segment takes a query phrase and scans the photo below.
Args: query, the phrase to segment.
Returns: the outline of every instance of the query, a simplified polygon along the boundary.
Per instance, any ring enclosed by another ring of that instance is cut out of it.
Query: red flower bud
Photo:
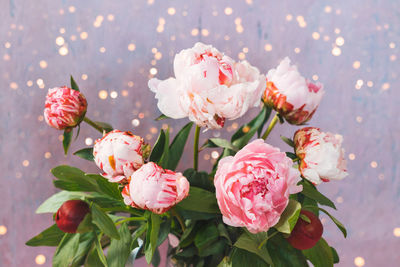
[[[309,218],[310,222],[303,220],[300,216],[297,222],[288,239],[287,239],[290,244],[295,248],[301,250],[309,249],[315,246],[315,245],[320,239],[322,235],[323,231],[323,227],[321,222],[317,216],[311,212],[305,210],[301,210],[300,214],[301,214]]]
[[[85,202],[80,200],[69,200],[65,202],[58,210],[55,217],[56,223],[60,230],[67,233],[76,233],[77,228],[84,218],[90,211],[89,205]]]

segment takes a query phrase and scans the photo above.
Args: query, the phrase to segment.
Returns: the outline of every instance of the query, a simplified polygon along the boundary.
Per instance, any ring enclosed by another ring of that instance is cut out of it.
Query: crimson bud
[[[306,221],[300,216],[297,222],[288,239],[287,239],[290,244],[295,248],[301,250],[305,250],[314,247],[321,237],[323,232],[323,227],[321,222],[317,216],[313,213],[305,210],[301,210],[300,214],[305,216],[311,221],[309,222]]]
[[[76,233],[77,228],[84,218],[90,211],[89,205],[85,202],[81,200],[69,200],[65,202],[58,210],[55,217],[56,223],[60,230],[67,233]]]

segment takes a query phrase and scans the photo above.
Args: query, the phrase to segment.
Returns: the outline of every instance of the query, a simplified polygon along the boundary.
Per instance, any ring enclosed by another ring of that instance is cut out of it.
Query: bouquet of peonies
[[[66,154],[75,129],[83,120],[102,134],[93,147],[80,150],[73,154],[95,163],[101,170],[100,174],[90,174],[74,167],[63,165],[50,170],[55,177],[54,185],[62,191],[52,196],[38,208],[37,213],[54,213],[55,224],[27,242],[28,246],[57,246],[53,261],[54,266],[122,266],[142,256],[156,267],[160,261],[158,247],[168,239],[168,255],[172,264],[178,266],[308,266],[309,262],[318,267],[327,267],[339,262],[338,253],[322,238],[323,228],[319,216],[321,212],[327,214],[346,237],[346,228],[320,205],[335,209],[334,203],[318,191],[316,186],[322,182],[342,179],[347,175],[341,136],[322,131],[314,127],[301,128],[295,132],[293,138],[281,137],[294,150],[286,153],[264,141],[278,122],[301,125],[309,121],[316,110],[324,93],[322,84],[314,84],[303,77],[287,58],[265,75],[245,61],[237,62],[211,46],[198,43],[192,48],[184,50],[174,57],[174,76],[165,80],[151,79],[148,84],[158,100],[158,107],[163,114],[158,119],[177,119],[188,117],[191,122],[185,125],[170,143],[168,130],[161,130],[156,143],[151,146],[140,137],[128,131],[115,130],[107,123],[95,122],[85,117],[87,101],[71,76],[71,87],[59,87],[48,90],[44,113],[47,124],[59,130],[64,130],[63,146]],[[204,130],[221,129],[226,121],[242,117],[251,107],[260,107],[259,115],[238,129],[230,139],[212,138],[200,147],[199,138],[202,126]],[[198,152],[209,147],[222,149],[221,156],[216,160],[211,173],[198,170]],[[194,123],[194,168],[175,171]],[[276,112],[268,126],[264,127],[268,121],[272,110]]]

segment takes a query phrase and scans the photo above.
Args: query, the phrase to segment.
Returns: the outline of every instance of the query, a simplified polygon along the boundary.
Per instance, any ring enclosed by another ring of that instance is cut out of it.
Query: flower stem
[[[99,126],[94,122],[87,117],[85,116],[83,120],[84,121],[91,126],[101,133],[103,134],[103,128]]]
[[[171,210],[171,214],[176,217],[176,218],[178,221],[181,227],[182,231],[183,232],[184,232],[186,228],[182,218],[175,210],[173,207]]]
[[[258,249],[261,249],[266,243],[266,242],[278,233],[280,232],[277,231],[275,232],[270,235],[259,244]]]
[[[266,139],[267,138],[274,127],[279,120],[278,113],[276,113],[269,125],[267,129],[263,135],[262,137],[265,141]]]
[[[197,172],[198,168],[198,159],[199,147],[199,143],[200,127],[196,125],[194,140],[194,168]]]

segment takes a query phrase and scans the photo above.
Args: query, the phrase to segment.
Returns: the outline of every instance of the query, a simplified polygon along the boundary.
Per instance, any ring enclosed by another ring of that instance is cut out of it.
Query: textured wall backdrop
[[[326,94],[319,109],[309,124],[326,130],[340,133],[344,136],[350,175],[345,180],[321,185],[321,190],[334,200],[339,211],[332,212],[348,227],[349,236],[345,240],[329,219],[324,219],[326,239],[337,248],[341,258],[340,266],[400,266],[400,197],[399,140],[400,134],[398,77],[399,67],[400,25],[399,2],[389,0],[364,0],[330,1],[315,0],[293,1],[238,0],[234,1],[140,0],[135,1],[75,0],[0,0],[0,7],[0,96],[1,208],[0,215],[0,266],[50,266],[53,248],[31,248],[24,245],[25,241],[52,223],[50,215],[35,215],[35,210],[42,201],[55,192],[49,170],[56,165],[68,163],[90,171],[97,171],[96,167],[72,156],[64,157],[61,149],[60,132],[48,127],[43,120],[42,112],[47,88],[67,84],[69,74],[73,74],[89,101],[89,118],[111,122],[117,129],[130,130],[145,137],[150,143],[154,142],[159,128],[165,123],[152,121],[159,114],[153,94],[147,88],[148,78],[155,75],[162,79],[172,75],[172,61],[175,53],[200,41],[211,44],[232,57],[247,60],[264,72],[273,67],[285,56],[289,56],[299,67],[303,74],[325,84]],[[78,139],[72,146],[72,152],[91,144],[100,135],[91,128],[84,126]],[[279,138],[280,134],[291,136],[297,127],[282,125],[276,128],[268,142],[285,149],[289,149]],[[224,131],[209,131],[201,137],[222,135],[234,131],[243,120],[227,123]],[[208,168],[212,150],[201,153],[203,168]],[[168,121],[174,130],[183,125],[186,121]],[[250,119],[258,110],[253,110],[245,118]],[[180,169],[189,163],[181,162]],[[191,147],[187,152],[190,159]]]

